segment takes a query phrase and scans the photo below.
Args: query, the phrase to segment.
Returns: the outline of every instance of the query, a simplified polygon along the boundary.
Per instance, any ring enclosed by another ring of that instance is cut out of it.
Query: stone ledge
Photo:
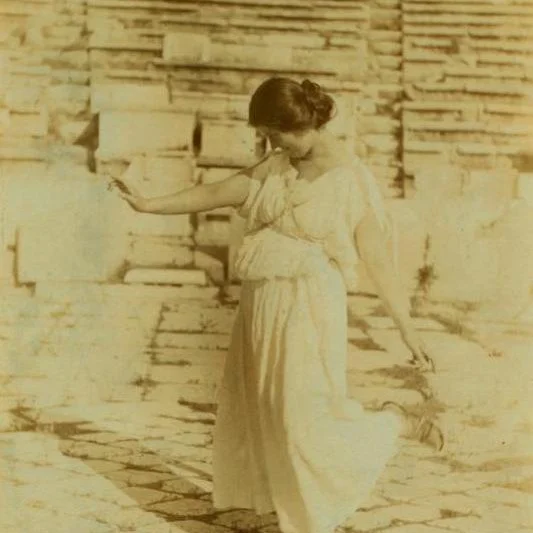
[[[489,122],[460,121],[450,120],[444,120],[426,121],[422,120],[404,119],[404,129],[413,131],[444,132],[458,132],[481,133],[513,135],[523,136],[532,133],[533,127],[523,124],[508,124],[499,125],[493,121]]]
[[[195,121],[194,115],[190,115],[168,112],[140,112],[106,111],[100,113],[99,136],[99,155],[104,158],[169,149],[175,150],[180,149],[187,150],[192,146],[193,132]]]
[[[450,13],[445,14],[443,13],[425,14],[403,13],[403,19],[406,24],[427,24],[443,26],[452,25],[457,27],[467,25],[475,25],[498,26],[507,24],[526,25],[533,25],[533,17],[506,15],[495,17],[491,13],[465,15],[461,13],[456,14]]]
[[[203,286],[207,285],[207,279],[206,274],[203,270],[181,269],[138,268],[127,271],[124,277],[124,283],[131,284],[166,285],[179,285],[177,286],[188,285]]]
[[[427,100],[423,101],[407,101],[403,102],[402,107],[406,110],[435,112],[436,111],[453,111],[451,112],[460,111],[467,111],[478,108],[479,104],[476,102],[454,101],[430,101]]]
[[[403,11],[407,13],[459,14],[492,15],[520,15],[522,16],[529,15],[533,16],[533,6],[496,4],[489,2],[478,3],[474,5],[468,4],[462,0],[453,1],[447,0],[447,2],[426,2],[422,3],[414,2],[403,2],[402,7]]]
[[[65,303],[72,302],[94,300],[105,302],[117,299],[126,301],[151,300],[163,302],[179,301],[183,299],[200,300],[213,300],[219,295],[219,287],[197,287],[193,286],[175,287],[166,287],[143,285],[86,283],[58,282],[40,282],[35,285],[34,297],[39,300]]]
[[[460,154],[467,155],[507,155],[509,156],[522,154],[527,152],[530,148],[530,142],[514,143],[511,145],[488,145],[485,143],[468,142],[468,143],[463,142],[457,145],[457,150]]]
[[[139,39],[137,35],[132,35],[131,40],[126,38],[109,40],[97,35],[91,35],[87,49],[89,50],[119,50],[130,51],[149,52],[160,53],[162,49],[162,45],[160,44],[148,42],[141,42],[135,38]]]
[[[227,70],[251,72],[267,72],[278,73],[279,69],[259,66],[238,65],[229,63],[223,63],[201,64],[185,61],[169,61],[161,59],[154,59],[152,62],[156,67],[168,69],[181,68],[185,68],[193,70],[218,70],[222,69]],[[285,74],[298,74],[311,75],[316,74],[333,76],[337,73],[334,69],[322,68],[313,68],[299,67],[290,66],[292,67],[282,69]]]
[[[404,22],[403,31],[404,35],[408,36],[411,35],[436,36],[443,36],[460,37],[464,36],[464,30],[462,27],[452,26],[441,26],[426,24],[420,24]]]

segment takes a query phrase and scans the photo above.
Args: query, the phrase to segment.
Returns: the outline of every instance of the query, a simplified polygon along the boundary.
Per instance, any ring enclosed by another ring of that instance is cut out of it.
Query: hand
[[[109,190],[115,189],[118,193],[121,198],[128,202],[131,207],[135,210],[141,212],[146,211],[146,199],[141,196],[136,190],[132,190],[132,186],[127,186],[124,182],[117,178],[113,178],[109,185]]]
[[[435,365],[433,359],[429,356],[427,347],[425,345],[415,332],[409,332],[407,333],[403,332],[402,336],[405,343],[412,353],[412,357],[408,361],[408,363],[423,372],[435,372]]]

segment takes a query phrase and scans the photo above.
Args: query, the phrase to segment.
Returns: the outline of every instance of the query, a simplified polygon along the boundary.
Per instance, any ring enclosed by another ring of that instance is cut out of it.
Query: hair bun
[[[328,122],[333,117],[334,103],[332,98],[321,89],[320,85],[307,79],[306,79],[301,82],[301,87],[310,110],[315,113],[316,126],[319,127]]]

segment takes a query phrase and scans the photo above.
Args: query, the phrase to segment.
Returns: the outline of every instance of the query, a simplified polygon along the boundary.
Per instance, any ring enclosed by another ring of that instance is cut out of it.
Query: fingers
[[[426,353],[422,358],[416,355],[415,355],[410,359],[408,360],[408,364],[423,372],[427,371],[434,372],[435,370],[435,366],[433,361]]]

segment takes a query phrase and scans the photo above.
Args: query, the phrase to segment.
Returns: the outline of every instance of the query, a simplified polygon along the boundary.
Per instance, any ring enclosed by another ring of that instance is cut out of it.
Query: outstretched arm
[[[405,343],[411,351],[413,356],[413,362],[425,369],[430,369],[432,364],[424,346],[415,329],[410,313],[410,304],[408,296],[400,281],[395,269],[393,260],[387,246],[388,237],[382,228],[373,210],[369,210],[357,226],[355,232],[356,244],[361,257],[367,268],[368,272],[375,284],[379,296],[385,305],[390,315],[397,325]]]
[[[211,210],[219,207],[240,205],[246,199],[250,185],[250,178],[244,174],[238,173],[216,183],[189,187],[173,194],[151,198],[144,198],[131,193],[124,192],[120,195],[131,204],[134,209],[141,212],[159,214],[180,214]]]
[[[211,184],[198,185],[187,188],[173,194],[150,198],[144,198],[136,192],[119,180],[115,180],[120,195],[137,211],[146,213],[163,214],[180,214],[211,210],[220,207],[241,205],[245,201],[250,189],[250,179],[261,179],[261,174],[264,170],[266,158],[253,166],[243,170],[219,182]]]

